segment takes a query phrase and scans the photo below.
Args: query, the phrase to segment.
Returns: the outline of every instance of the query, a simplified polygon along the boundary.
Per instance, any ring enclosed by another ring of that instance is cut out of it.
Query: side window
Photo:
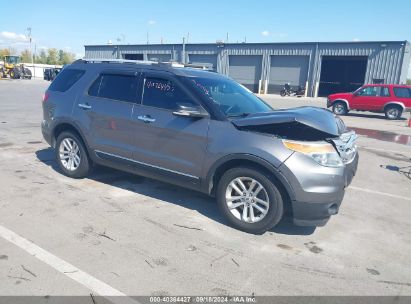
[[[364,88],[360,91],[358,95],[363,96],[377,96],[377,89],[380,89],[376,87],[366,87]]]
[[[91,86],[88,93],[91,96],[99,97],[104,98],[115,100],[130,102],[136,102],[137,86],[137,77],[132,75],[112,74],[101,74]]]
[[[409,88],[403,88],[397,87],[393,89],[394,91],[395,96],[401,98],[411,98],[411,89]]]
[[[91,87],[89,88],[88,95],[96,97],[98,97],[99,90],[101,82],[102,76],[100,75],[93,83]]]
[[[191,105],[195,104],[183,91],[170,80],[162,78],[152,77],[146,77],[144,85],[143,101],[143,105],[159,108],[171,110],[176,110],[180,104],[187,105]]]
[[[74,69],[63,69],[58,75],[54,81],[50,84],[49,90],[53,91],[64,92],[68,90],[71,87],[84,75],[85,71],[86,70]]]
[[[390,93],[388,87],[381,87],[381,91],[380,94],[381,92],[380,96],[383,97],[389,97],[390,95]]]

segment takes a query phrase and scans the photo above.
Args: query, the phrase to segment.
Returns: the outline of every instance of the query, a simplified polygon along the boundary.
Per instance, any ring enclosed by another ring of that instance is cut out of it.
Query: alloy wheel
[[[270,204],[268,193],[262,184],[253,178],[247,177],[237,177],[228,184],[226,191],[226,203],[229,210],[237,219],[247,223],[255,223],[260,221],[267,215]]]
[[[60,161],[64,168],[70,171],[74,171],[79,167],[81,160],[80,148],[79,147],[75,140],[71,138],[65,138],[61,141],[59,149],[59,155]]]
[[[344,114],[345,112],[345,108],[343,104],[337,104],[334,109],[335,114],[340,115]]]
[[[387,115],[390,119],[396,119],[399,115],[399,109],[397,108],[392,108],[388,110]]]

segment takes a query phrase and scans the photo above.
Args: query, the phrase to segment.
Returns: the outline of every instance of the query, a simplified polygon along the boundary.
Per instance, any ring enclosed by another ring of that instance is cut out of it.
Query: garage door
[[[147,59],[151,61],[163,62],[167,62],[171,61],[171,54],[147,54]]]
[[[306,83],[308,76],[309,56],[271,56],[271,61],[268,90],[268,93],[279,93],[283,87],[285,83],[289,83],[293,87],[297,87],[300,85],[305,88]]]
[[[262,56],[253,56],[233,55],[229,55],[229,76],[237,81],[242,84],[249,89],[254,92],[258,92],[258,85],[261,78]]]
[[[368,57],[364,56],[323,56],[322,58],[320,82],[318,96],[326,96],[330,94],[341,92],[350,92],[354,91],[364,83]]]
[[[189,54],[189,63],[192,64],[198,64],[205,65],[214,71],[216,71],[217,67],[217,55],[207,54]]]
[[[129,54],[125,53],[127,54],[123,54],[123,58],[129,60],[143,60],[143,54]]]

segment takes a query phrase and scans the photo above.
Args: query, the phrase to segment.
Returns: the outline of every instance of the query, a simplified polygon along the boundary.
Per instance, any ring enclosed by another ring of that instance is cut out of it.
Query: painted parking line
[[[111,302],[120,304],[127,303],[140,303],[135,300],[128,297],[123,293],[74,266],[33,243],[1,225],[0,226],[0,237],[19,247],[31,255],[68,277],[79,283],[89,289],[94,293],[106,298]]]
[[[354,186],[349,186],[348,189],[352,189],[353,190],[365,192],[374,194],[381,195],[394,198],[410,201],[411,201],[411,198],[409,197],[402,196],[389,193],[382,192],[369,189],[356,187]]]

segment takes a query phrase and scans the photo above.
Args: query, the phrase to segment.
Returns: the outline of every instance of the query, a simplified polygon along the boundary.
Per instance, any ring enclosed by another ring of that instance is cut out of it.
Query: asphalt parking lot
[[[52,151],[41,137],[40,124],[42,118],[41,97],[48,84],[43,80],[0,81],[0,295],[88,295],[99,291],[108,294],[145,295],[397,295],[411,295],[411,195],[411,144],[406,120],[390,121],[383,119],[383,114],[353,113],[343,118],[347,125],[359,129],[360,162],[358,172],[347,192],[339,215],[333,217],[326,226],[317,229],[296,227],[286,219],[271,231],[259,236],[247,234],[228,227],[218,211],[214,200],[198,193],[140,177],[98,167],[90,178],[79,180],[69,179],[58,172]],[[324,106],[324,99],[264,97],[277,108],[304,105]]]

